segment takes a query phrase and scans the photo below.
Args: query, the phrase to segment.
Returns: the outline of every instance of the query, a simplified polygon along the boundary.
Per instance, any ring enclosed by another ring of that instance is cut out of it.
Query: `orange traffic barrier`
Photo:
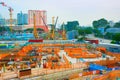
[[[2,54],[0,54],[0,59],[3,59],[5,57],[9,55],[10,54],[4,53]]]
[[[109,58],[106,60],[95,61],[94,63],[101,65],[107,66],[111,65],[115,65],[118,61],[119,63],[119,59],[115,59],[111,60]]]
[[[120,58],[120,53],[116,53],[110,52],[106,52],[105,54],[118,58]]]
[[[99,76],[93,79],[94,80],[108,80],[106,79],[112,80],[116,80],[116,78],[120,78],[120,70],[114,70],[116,71],[112,71],[108,73],[101,76]]]
[[[69,79],[73,79],[78,78],[84,76],[91,75],[100,74],[100,71],[98,70],[94,70],[96,71],[90,71],[79,73],[74,74],[70,75]]]
[[[86,48],[65,48],[64,50],[67,54],[69,56],[73,58],[92,58],[101,57],[103,55],[101,53],[97,54],[93,54],[89,52],[88,52]]]
[[[105,53],[106,52],[106,48],[104,47],[97,47],[96,50],[101,51]]]

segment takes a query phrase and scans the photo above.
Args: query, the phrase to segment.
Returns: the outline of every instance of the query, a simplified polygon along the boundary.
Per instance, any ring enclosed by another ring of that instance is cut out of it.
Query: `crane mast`
[[[9,8],[10,15],[9,13],[10,17],[10,30],[12,34],[12,21],[13,23],[12,14],[12,8]]]
[[[55,39],[55,30],[58,18],[57,16],[56,21],[56,23],[54,19],[56,17],[52,17],[52,24],[51,31],[48,32],[48,36],[47,39],[53,39],[51,40]],[[42,16],[41,17],[45,26],[47,27],[47,26]]]
[[[51,37],[54,41],[55,37],[55,34],[56,26],[58,19],[58,15],[55,22],[54,19],[54,17],[52,17],[52,28]]]
[[[64,27],[64,23],[63,21],[63,26],[62,37],[63,40],[66,40],[66,32]]]
[[[10,17],[10,19],[9,20],[10,24],[9,27],[10,25],[10,30],[12,33],[12,21],[13,23],[12,15],[13,9],[7,5],[3,2],[0,2],[1,5],[8,8],[8,10],[10,14],[9,13]]]
[[[54,41],[55,35],[55,25],[54,27],[55,23],[54,25],[54,18],[56,17],[52,17],[52,28],[51,37]]]
[[[33,15],[34,27],[33,33],[36,40],[37,39],[39,38],[38,33],[36,27],[36,17],[34,13]]]

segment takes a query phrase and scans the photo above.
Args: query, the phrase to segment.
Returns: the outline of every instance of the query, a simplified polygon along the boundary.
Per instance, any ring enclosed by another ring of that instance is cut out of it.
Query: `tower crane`
[[[55,34],[56,26],[58,18],[57,16],[56,21],[54,21],[54,18],[56,17],[52,17],[52,27],[51,31],[49,31],[48,35],[48,39],[53,39],[51,40],[55,39]],[[42,16],[41,17],[45,26],[47,27],[47,26]]]
[[[56,26],[58,18],[57,16],[55,24],[54,22],[54,18],[56,17],[52,17],[52,26],[51,39],[54,40],[55,38],[55,34]]]
[[[50,36],[52,40],[54,39],[55,35],[55,29],[54,31],[55,27],[54,19],[55,17],[53,15],[52,20],[52,24],[51,35]]]
[[[43,42],[43,39],[40,39],[39,35],[37,31],[36,24],[36,16],[34,12],[33,17],[33,24],[34,22],[33,29],[33,34],[35,39],[29,39],[29,42]]]
[[[66,40],[66,32],[64,27],[64,23],[63,21],[63,26],[62,37],[63,40]]]
[[[9,13],[10,17],[9,22],[10,20],[10,30],[12,33],[12,20],[13,22],[12,16],[13,8],[10,7],[3,2],[0,2],[1,5],[8,8]]]
[[[43,22],[46,28],[48,28],[46,23],[45,22],[43,17],[41,16]],[[49,39],[50,33],[49,35],[49,31],[48,34],[47,39]]]
[[[33,15],[34,22],[34,26],[33,30],[34,28],[33,32],[35,39],[39,39],[38,33],[36,27],[36,17],[34,13]]]

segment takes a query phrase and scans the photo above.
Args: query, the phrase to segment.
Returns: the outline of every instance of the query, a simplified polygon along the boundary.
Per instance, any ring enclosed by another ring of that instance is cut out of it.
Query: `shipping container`
[[[93,44],[99,44],[99,40],[86,40]]]
[[[27,42],[43,42],[43,39],[31,39]]]

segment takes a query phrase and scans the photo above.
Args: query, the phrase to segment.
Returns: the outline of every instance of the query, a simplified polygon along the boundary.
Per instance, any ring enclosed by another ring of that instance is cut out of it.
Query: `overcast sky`
[[[7,5],[11,6],[14,10],[13,15],[15,19],[16,17],[18,12],[22,11],[27,14],[28,10],[46,10],[47,12],[47,17],[48,23],[51,23],[52,16],[57,16],[59,17],[58,21],[59,19],[58,23],[60,23],[68,21],[78,20],[81,26],[82,25],[91,25],[93,20],[97,20],[101,18],[104,18],[108,20],[112,20],[116,22],[119,21],[120,21],[120,0],[0,0],[1,1],[5,2]],[[4,7],[0,5],[0,14],[6,18],[9,18],[9,14],[7,8]]]

